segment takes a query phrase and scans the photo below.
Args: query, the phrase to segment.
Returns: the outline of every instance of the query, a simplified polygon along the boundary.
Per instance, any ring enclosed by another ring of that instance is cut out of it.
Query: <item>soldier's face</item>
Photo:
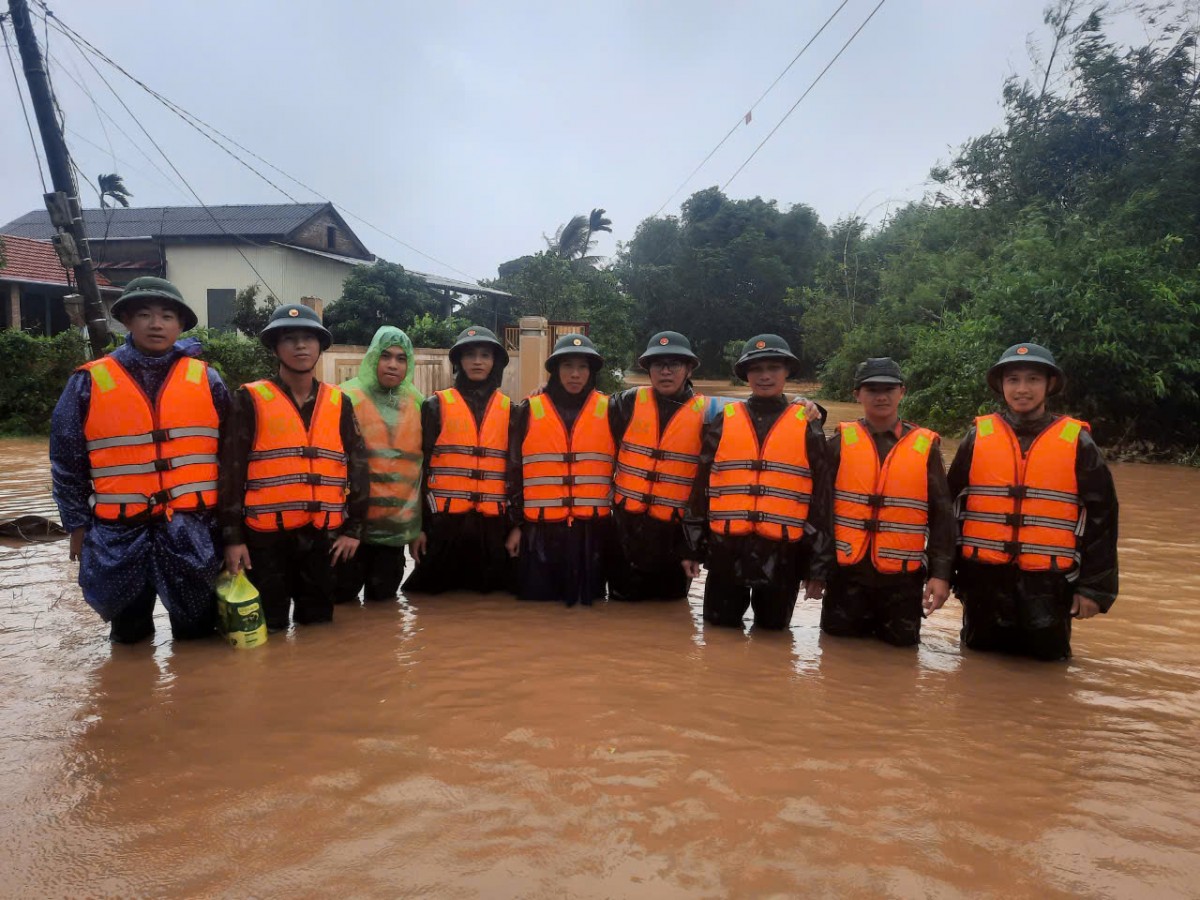
[[[470,345],[464,348],[459,358],[460,366],[470,381],[479,382],[486,380],[491,373],[494,366],[494,353],[492,348],[485,345]]]
[[[403,382],[407,373],[408,365],[408,358],[402,346],[393,346],[383,350],[377,365],[376,377],[381,387],[387,390],[393,389]]]
[[[130,332],[135,347],[144,354],[151,356],[161,356],[170,350],[182,332],[182,322],[178,312],[172,304],[148,301],[137,306],[123,317],[123,323]]]
[[[278,339],[275,346],[276,356],[284,367],[295,373],[308,373],[314,369],[320,355],[320,340],[312,331],[305,329],[290,329],[283,332]]]
[[[750,363],[747,368],[746,376],[754,397],[771,398],[781,396],[786,384],[789,368],[785,363],[777,359],[769,359]]]
[[[663,396],[672,397],[677,395],[683,388],[694,366],[691,361],[681,357],[664,357],[651,359],[648,368],[652,386],[656,392]]]
[[[558,377],[564,389],[571,394],[579,394],[584,390],[590,377],[590,367],[586,358],[578,355],[569,355],[562,360],[557,369]]]
[[[895,423],[898,416],[898,406],[905,393],[904,385],[868,382],[860,386],[854,393],[856,400],[862,405],[865,416],[870,423],[879,426],[887,426]]]
[[[1038,414],[1044,407],[1051,379],[1046,370],[1040,367],[1019,365],[1005,367],[1002,376],[1002,386],[1005,402],[1013,412],[1022,415]]]

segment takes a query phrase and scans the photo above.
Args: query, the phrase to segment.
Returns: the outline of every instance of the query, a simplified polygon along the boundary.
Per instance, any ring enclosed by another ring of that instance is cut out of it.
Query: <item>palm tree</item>
[[[98,183],[100,190],[100,200],[102,208],[107,208],[108,204],[104,198],[109,197],[117,204],[125,208],[129,208],[129,198],[133,196],[124,184],[121,175],[114,173],[98,176]]]
[[[576,215],[567,223],[559,227],[553,238],[546,238],[548,247],[553,253],[561,258],[593,266],[599,262],[601,257],[587,255],[594,245],[593,234],[602,231],[612,233],[611,220],[606,217],[604,209],[592,209],[590,216]]]

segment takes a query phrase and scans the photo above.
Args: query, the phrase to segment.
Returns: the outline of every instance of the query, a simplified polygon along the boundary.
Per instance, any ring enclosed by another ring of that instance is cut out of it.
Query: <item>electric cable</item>
[[[839,5],[794,57],[785,68],[750,107],[744,115],[738,118],[734,125],[718,143],[663,203],[655,212],[652,217],[657,217],[662,211],[723,146],[739,127],[748,123],[753,111],[797,62],[847,4],[849,0],[844,1]]]
[[[884,4],[887,0],[881,0],[872,11],[817,76],[794,104],[750,155],[725,183],[722,187],[723,192],[752,160],[820,81],[842,54],[857,37]]]
[[[81,43],[93,54],[128,78],[202,134],[207,129],[326,202],[333,203],[343,213],[414,253],[472,281],[478,282],[477,278],[448,263],[422,251],[407,242],[377,226],[271,163],[203,120],[174,103],[136,77],[77,32],[68,26],[48,8],[44,0],[36,0],[45,12],[45,18],[53,18],[55,27],[73,41],[78,41],[75,46],[82,52]],[[251,165],[223,146],[210,135],[204,135],[264,181],[294,202],[298,201]]]
[[[7,25],[7,15],[0,16],[0,30],[3,34],[3,38],[15,85],[29,135],[44,195],[48,192],[41,157],[33,131],[19,77],[17,73],[12,54],[12,49],[9,39]]]

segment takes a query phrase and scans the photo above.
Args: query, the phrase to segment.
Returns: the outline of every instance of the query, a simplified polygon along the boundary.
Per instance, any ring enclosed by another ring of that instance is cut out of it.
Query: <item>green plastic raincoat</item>
[[[401,548],[417,537],[421,530],[420,484],[423,455],[420,413],[423,396],[412,382],[416,364],[413,346],[405,331],[386,324],[378,329],[361,364],[358,377],[340,385],[353,403],[356,418],[367,448],[370,468],[371,493],[368,517],[363,539],[366,543]],[[403,382],[394,389],[384,390],[377,381],[377,368],[383,351],[396,346],[402,348],[408,360],[408,368]]]

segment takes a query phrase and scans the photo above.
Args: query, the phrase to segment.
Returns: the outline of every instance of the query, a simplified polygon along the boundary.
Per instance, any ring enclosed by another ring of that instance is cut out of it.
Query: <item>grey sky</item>
[[[841,0],[774,2],[461,3],[195,2],[51,2],[50,7],[65,22],[158,91],[352,212],[472,277],[494,277],[499,262],[543,248],[542,237],[573,214],[604,206],[616,233],[602,238],[597,252],[609,253],[658,207],[773,80]],[[876,220],[892,202],[919,197],[929,168],[963,141],[1001,122],[1000,89],[1006,75],[1030,71],[1025,38],[1047,39],[1042,0],[889,0],[823,80],[727,191],[730,195],[809,203],[827,224],[856,211]],[[141,132],[66,40],[52,30],[49,39],[55,85],[66,113],[71,150],[84,173],[121,172],[138,205],[193,204],[189,195],[172,185],[106,120],[107,139],[91,102],[65,75],[84,76],[97,102],[135,139]],[[287,202],[285,198],[191,130],[122,76],[101,69],[206,203]],[[692,191],[727,180],[878,2],[853,0],[723,148],[663,212],[672,214]],[[0,92],[6,121],[0,146],[0,223],[41,205],[41,189],[9,73]],[[420,271],[455,274],[351,219],[352,226],[374,253]],[[299,201],[314,196],[255,163]],[[154,148],[139,140],[148,154],[166,171]],[[83,187],[84,204],[96,205],[95,193]]]

